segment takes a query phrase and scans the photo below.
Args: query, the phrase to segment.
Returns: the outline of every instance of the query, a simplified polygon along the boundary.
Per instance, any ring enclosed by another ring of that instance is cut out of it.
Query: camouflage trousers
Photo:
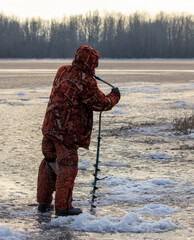
[[[44,159],[41,163],[39,168],[37,190],[37,202],[42,203],[52,203],[52,195],[55,190],[55,210],[60,211],[68,210],[72,208],[72,195],[74,184],[75,179],[78,171],[78,156],[76,147],[70,149],[61,144],[59,141],[52,140],[43,136],[42,147],[42,152],[46,159],[56,159],[56,165],[57,171],[53,170],[52,166],[49,162]]]

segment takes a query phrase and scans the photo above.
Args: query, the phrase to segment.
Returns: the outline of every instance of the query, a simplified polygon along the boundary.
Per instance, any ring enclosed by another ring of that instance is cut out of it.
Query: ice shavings
[[[56,219],[51,219],[51,225],[56,226],[64,226],[68,224],[68,226],[71,230],[78,231],[97,232],[101,233],[110,232],[130,232],[137,233],[158,232],[163,232],[173,230],[176,226],[172,223],[170,219],[162,219],[158,221],[150,220],[145,220],[136,213],[129,213],[121,218],[109,216],[99,217],[94,216],[85,212],[75,217],[60,217]]]
[[[168,215],[174,213],[178,211],[178,209],[173,208],[163,204],[147,204],[149,205],[145,205],[144,207],[137,210],[138,212],[143,213],[155,215]]]
[[[7,226],[0,226],[0,240],[17,240],[26,239],[26,236],[22,233],[18,231],[11,231],[9,227]]]

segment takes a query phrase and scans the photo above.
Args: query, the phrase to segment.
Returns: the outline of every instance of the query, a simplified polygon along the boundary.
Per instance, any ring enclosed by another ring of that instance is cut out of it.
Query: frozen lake
[[[194,154],[194,131],[187,135],[175,132],[172,127],[174,117],[182,117],[191,115],[194,108],[194,60],[102,60],[96,73],[103,79],[120,88],[122,97],[119,103],[113,110],[102,114],[102,136],[100,152],[100,172],[99,177],[103,179],[98,184],[96,212],[93,216],[90,212],[90,205],[94,166],[96,156],[98,125],[98,112],[94,116],[94,126],[90,151],[79,149],[79,171],[76,181],[74,192],[74,206],[81,207],[84,213],[76,217],[63,217],[55,218],[54,213],[41,215],[36,212],[36,183],[39,163],[42,159],[41,146],[41,127],[47,104],[52,82],[58,67],[64,64],[70,64],[71,60],[0,60],[0,119],[1,123],[0,128],[0,194],[0,239],[6,240],[15,239],[109,239],[135,239],[188,240],[194,238],[194,189],[193,182],[194,170],[193,166]],[[107,94],[110,90],[108,86],[99,81],[99,88]]]

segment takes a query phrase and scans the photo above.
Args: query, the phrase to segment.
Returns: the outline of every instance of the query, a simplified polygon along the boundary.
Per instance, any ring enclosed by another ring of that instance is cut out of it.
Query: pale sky
[[[161,11],[170,12],[185,12],[194,14],[194,0],[67,0],[5,0],[0,0],[0,11],[8,15],[15,15],[21,18],[32,17],[37,17],[39,16],[44,19],[61,18],[65,15],[67,16],[77,14],[84,14],[89,11],[98,10],[102,14],[105,12],[109,12],[113,11],[117,12],[121,12],[125,14],[129,14],[137,11],[141,12],[146,11],[152,14],[157,13]]]

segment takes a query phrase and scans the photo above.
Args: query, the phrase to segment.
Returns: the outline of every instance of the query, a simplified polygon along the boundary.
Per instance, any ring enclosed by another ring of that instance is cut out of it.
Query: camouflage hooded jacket
[[[96,81],[93,77],[95,67],[97,67],[100,54],[93,49],[87,46],[83,46],[78,48],[74,59],[71,65],[66,65],[59,68],[53,83],[53,87],[50,95],[50,99],[47,108],[42,128],[43,135],[53,139],[58,139],[64,145],[69,147],[73,146],[87,148],[89,147],[93,121],[93,111],[106,111],[111,109],[120,99],[112,92],[105,96],[99,89]]]

